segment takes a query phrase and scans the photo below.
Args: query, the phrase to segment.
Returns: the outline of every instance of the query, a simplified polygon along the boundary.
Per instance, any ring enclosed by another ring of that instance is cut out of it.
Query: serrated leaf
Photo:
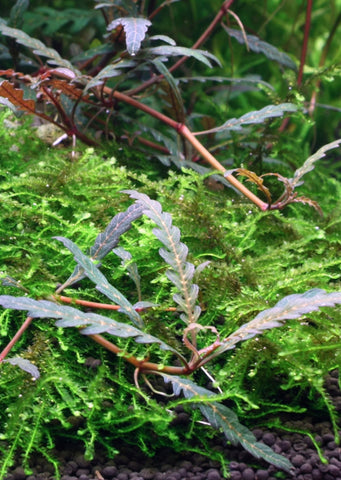
[[[253,433],[246,427],[240,423],[236,414],[229,408],[215,401],[213,392],[204,388],[199,386],[191,380],[175,376],[171,376],[166,374],[161,374],[165,381],[172,384],[173,390],[176,395],[184,394],[185,398],[189,399],[193,399],[193,407],[200,409],[201,412],[214,428],[222,429],[227,439],[234,445],[240,444],[250,453],[257,458],[261,458],[281,469],[289,472],[294,468],[289,460],[282,456],[277,454],[269,447],[257,441]]]
[[[9,276],[7,276],[1,279],[1,283],[3,286],[14,287],[24,291],[27,291],[21,284],[20,282]]]
[[[19,27],[22,25],[23,21],[23,16],[27,9],[29,5],[29,0],[17,0],[13,7],[11,9],[10,14],[10,18],[9,22],[12,27]]]
[[[272,203],[272,199],[271,194],[269,190],[264,184],[263,178],[258,176],[256,173],[246,169],[242,168],[236,168],[235,171],[236,171],[238,175],[244,176],[246,177],[248,181],[255,184],[259,190],[263,192],[267,199],[267,201],[270,205]]]
[[[229,28],[222,24],[223,28],[228,34],[230,36],[236,39],[240,44],[245,44],[245,36],[246,38],[249,49],[257,53],[263,53],[266,57],[276,61],[280,64],[293,70],[297,70],[296,64],[294,62],[289,56],[272,45],[259,39],[259,38],[253,35],[244,34],[239,30]]]
[[[212,67],[211,60],[221,66],[221,64],[218,58],[209,52],[203,50],[187,48],[185,47],[166,45],[156,47],[152,47],[144,49],[143,52],[147,54],[147,56],[154,55],[160,57],[165,57],[180,56],[193,57],[199,61],[203,63],[209,67]]]
[[[159,339],[149,334],[145,333],[139,329],[131,325],[119,322],[107,317],[93,313],[82,312],[72,307],[60,305],[46,300],[35,300],[25,297],[17,297],[4,295],[0,297],[0,304],[5,308],[27,311],[29,316],[33,318],[50,318],[59,319],[55,324],[59,327],[82,327],[81,334],[88,335],[106,333],[122,338],[128,338],[132,337],[138,343],[157,343],[161,349],[169,351],[178,354],[174,349]]]
[[[151,41],[160,40],[171,45],[175,46],[176,44],[175,40],[166,35],[160,35],[162,34],[158,35],[150,36],[149,39]]]
[[[122,264],[126,269],[130,277],[134,282],[137,290],[139,301],[141,298],[141,289],[140,276],[138,272],[138,268],[136,262],[131,262],[132,258],[131,254],[127,251],[121,247],[120,247],[113,249],[113,253],[115,253],[118,257],[122,259]]]
[[[117,19],[116,19],[108,25],[107,29],[110,31],[116,28],[117,26],[122,25],[126,36],[126,44],[128,53],[133,56],[137,54],[141,47],[141,43],[144,39],[148,28],[151,24],[150,20],[145,18],[135,17],[122,17]]]
[[[319,204],[315,201],[309,198],[304,196],[299,196],[301,197],[295,197],[291,199],[290,198],[290,203],[301,203],[305,205],[308,205],[312,207],[322,216],[323,216],[323,212]]]
[[[106,79],[122,75],[122,68],[130,68],[136,65],[134,61],[128,60],[123,60],[114,64],[111,64],[102,69],[99,73],[86,84],[84,91],[84,93],[90,89],[103,84]]]
[[[143,209],[140,203],[133,203],[125,212],[121,212],[114,216],[105,231],[97,236],[94,246],[90,250],[90,254],[93,259],[98,260],[103,258],[117,245],[122,234],[128,231],[131,227],[132,222],[141,217]]]
[[[159,253],[167,263],[171,266],[172,270],[168,270],[166,273],[168,277],[179,290],[180,296],[175,297],[177,302],[183,310],[187,319],[185,323],[190,323],[194,322],[194,309],[197,298],[198,291],[198,287],[192,284],[192,280],[195,268],[192,264],[186,261],[188,250],[187,246],[180,241],[180,232],[178,228],[172,225],[172,218],[170,214],[162,211],[162,207],[160,203],[151,199],[147,195],[131,190],[126,190],[122,192],[131,196],[129,197],[136,199],[143,207],[143,213],[157,224],[159,228],[153,229],[153,233],[163,244],[167,250],[161,248]]]
[[[168,102],[169,106],[174,118],[179,122],[184,123],[186,119],[185,110],[181,94],[179,89],[176,84],[175,79],[163,63],[159,59],[155,59],[151,61],[155,66],[159,72],[164,77],[165,81],[161,82],[160,86],[164,93],[162,96],[163,99]]]
[[[70,62],[62,58],[57,51],[51,48],[46,47],[40,40],[31,37],[21,30],[13,28],[11,28],[6,25],[0,23],[0,32],[4,35],[9,36],[15,39],[15,41],[31,49],[37,55],[43,56],[48,58],[48,62],[60,66],[67,68],[74,72],[75,74],[80,76],[81,72],[74,67]]]
[[[33,363],[26,359],[24,359],[20,357],[14,357],[6,359],[3,361],[11,364],[17,366],[24,371],[28,372],[34,379],[38,379],[40,376],[39,370],[38,369]]]
[[[121,235],[130,229],[132,222],[141,216],[143,209],[140,204],[135,203],[129,207],[125,212],[121,212],[114,216],[107,227],[104,232],[100,233],[97,237],[94,244],[90,249],[90,257],[94,260],[101,260],[111,251],[117,246]],[[84,272],[78,264],[74,271],[67,281],[63,284],[63,289],[81,280],[85,276]]]
[[[221,346],[215,352],[215,356],[227,350],[234,348],[237,343],[251,338],[262,333],[266,330],[282,326],[286,320],[298,318],[305,314],[318,310],[322,307],[331,307],[341,303],[341,292],[326,293],[324,290],[315,288],[308,291],[302,294],[293,294],[285,297],[281,300],[273,307],[261,312],[251,321],[242,326],[223,341]]]
[[[289,103],[284,103],[277,105],[269,105],[260,110],[256,111],[249,112],[239,118],[234,118],[230,119],[220,126],[215,128],[203,131],[197,132],[196,131],[196,135],[198,135],[221,132],[228,130],[239,131],[243,131],[242,127],[245,125],[254,124],[258,124],[262,123],[270,118],[279,117],[283,116],[285,112],[294,112],[298,110],[297,106],[293,104]]]
[[[144,310],[149,308],[153,308],[158,306],[159,305],[152,302],[146,301],[138,301],[140,302],[136,302],[133,306],[135,310]]]
[[[23,90],[14,87],[9,81],[6,80],[0,83],[0,96],[4,98],[20,110],[25,111],[32,114],[36,114],[35,107],[36,105],[34,100],[30,99],[24,99],[24,94]],[[6,102],[1,102],[4,103]]]
[[[92,281],[95,283],[97,289],[111,300],[120,306],[122,310],[137,326],[141,328],[144,326],[141,318],[130,303],[116,288],[111,285],[105,277],[99,270],[90,258],[83,254],[79,248],[70,240],[63,237],[53,237],[63,243],[66,248],[68,248],[73,255],[75,260],[84,271],[85,275]]]
[[[17,112],[17,108],[6,98],[2,96],[0,96],[0,104],[5,106],[11,110],[15,113]]]
[[[227,82],[232,83],[243,84],[254,83],[262,85],[270,90],[274,90],[274,87],[270,84],[261,79],[261,77],[257,75],[249,75],[242,78],[227,77],[215,76],[201,76],[181,77],[177,77],[177,81],[184,82],[189,82],[196,81],[206,83],[210,81],[215,82],[223,83]]]
[[[339,147],[341,143],[341,139],[337,139],[337,140],[325,145],[307,159],[301,167],[295,171],[293,178],[288,180],[290,183],[293,189],[298,186],[302,184],[301,179],[305,174],[313,170],[315,167],[314,163],[321,158],[325,157],[325,152],[332,149]]]

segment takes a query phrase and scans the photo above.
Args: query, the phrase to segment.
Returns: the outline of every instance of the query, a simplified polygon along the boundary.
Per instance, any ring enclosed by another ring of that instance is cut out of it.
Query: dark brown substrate
[[[222,453],[229,463],[229,473],[231,480],[284,480],[288,479],[303,480],[341,480],[341,449],[335,442],[331,424],[327,421],[321,422],[307,417],[305,420],[291,422],[290,428],[310,432],[319,445],[327,463],[322,462],[310,438],[303,434],[278,431],[253,430],[257,439],[270,446],[276,452],[288,457],[296,469],[293,476],[255,459],[241,448],[228,446],[222,441],[213,448]],[[54,453],[59,459],[61,480],[219,480],[224,478],[220,464],[198,454],[184,452],[180,454],[166,449],[161,450],[152,458],[144,457],[138,450],[128,446],[119,448],[121,453],[113,458],[107,458],[99,453],[92,461],[85,460],[80,447],[70,445]],[[32,475],[26,475],[21,465],[11,469],[5,480],[44,480],[56,478],[54,468],[43,459],[36,457],[32,459]],[[341,392],[339,391],[337,373],[333,372],[327,380],[327,387],[337,411],[341,413]],[[184,414],[179,411],[179,416]]]

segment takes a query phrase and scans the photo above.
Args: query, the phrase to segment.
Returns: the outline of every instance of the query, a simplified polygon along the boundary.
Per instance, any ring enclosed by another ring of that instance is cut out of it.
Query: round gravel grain
[[[246,468],[242,473],[242,479],[245,480],[254,480],[255,478],[255,474],[253,469],[251,468]]]
[[[208,480],[221,480],[222,478],[219,471],[215,469],[214,469],[207,471],[206,478]]]
[[[256,471],[255,480],[268,480],[269,476],[269,474],[267,470],[259,469]]]
[[[275,444],[276,438],[274,434],[270,433],[265,433],[262,438],[263,441],[266,445],[271,446]]]

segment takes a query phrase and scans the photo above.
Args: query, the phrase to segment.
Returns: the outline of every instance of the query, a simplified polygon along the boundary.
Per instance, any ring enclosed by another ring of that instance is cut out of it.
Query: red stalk
[[[27,317],[23,324],[22,325],[8,344],[3,350],[0,355],[0,363],[4,360],[7,355],[22,335],[27,328],[28,328],[31,323],[33,319],[33,317]]]
[[[224,173],[227,171],[216,159],[199,141],[185,125],[178,122],[127,95],[117,91],[112,92],[112,90],[108,87],[104,87],[103,91],[109,95],[111,95],[118,100],[129,104],[138,109],[139,109],[163,122],[178,132],[182,136],[188,140],[199,153],[214,169]],[[261,200],[246,187],[234,177],[231,175],[226,175],[226,179],[238,190],[263,211],[267,210],[269,208],[268,204]]]

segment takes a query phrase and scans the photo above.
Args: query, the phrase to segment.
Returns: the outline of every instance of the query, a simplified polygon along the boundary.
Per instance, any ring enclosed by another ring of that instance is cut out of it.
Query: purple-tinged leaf
[[[126,36],[126,44],[128,53],[133,56],[137,54],[141,47],[141,43],[144,39],[149,26],[151,26],[150,20],[144,18],[134,17],[122,17],[117,19],[116,19],[108,25],[107,29],[110,31],[115,29],[117,26],[122,25]]]
[[[131,190],[127,190],[122,192],[137,200],[143,207],[143,213],[149,218],[154,221],[159,228],[153,229],[154,234],[167,249],[161,248],[159,252],[163,259],[171,266],[171,270],[167,270],[166,274],[169,279],[178,289],[180,293],[173,297],[185,314],[181,318],[187,323],[193,323],[198,318],[193,314],[198,293],[198,289],[197,285],[193,285],[192,281],[195,269],[194,265],[186,261],[188,250],[187,246],[180,241],[180,232],[178,228],[172,225],[172,216],[168,213],[162,211],[162,207],[160,203],[151,199],[147,195]]]
[[[31,37],[21,30],[13,28],[11,28],[4,24],[0,22],[0,31],[3,35],[8,36],[15,39],[15,41],[23,45],[28,48],[32,49],[33,53],[37,55],[46,57],[48,58],[48,62],[59,66],[67,68],[72,71],[78,76],[81,76],[81,72],[74,67],[70,62],[62,58],[56,50],[47,47],[39,40]]]
[[[131,60],[120,60],[122,61],[112,64],[108,65],[104,68],[94,77],[87,83],[84,89],[84,94],[90,89],[103,84],[107,79],[119,76],[123,74],[122,68],[132,68],[137,64]]]
[[[93,313],[83,312],[72,307],[61,305],[45,300],[35,300],[25,297],[17,297],[4,295],[0,297],[0,304],[5,308],[27,311],[29,316],[33,318],[51,318],[58,319],[55,326],[62,327],[81,327],[81,333],[87,335],[103,333],[107,333],[122,338],[133,338],[138,343],[154,343],[159,344],[160,348],[174,353],[179,356],[175,349],[169,346],[161,340],[149,334],[145,333],[139,329],[131,325],[115,321],[114,319]]]
[[[152,302],[146,301],[139,301],[133,305],[134,309],[140,310],[144,310],[150,308],[158,307],[159,305]]]
[[[242,126],[252,124],[258,124],[262,123],[270,118],[279,117],[283,116],[285,112],[294,112],[298,109],[296,105],[289,103],[284,103],[277,105],[269,105],[260,110],[256,111],[249,112],[239,118],[233,118],[228,120],[222,125],[218,127],[204,131],[196,132],[196,135],[208,134],[213,133],[217,133],[229,130],[238,131],[243,131]]]
[[[78,265],[83,269],[86,276],[95,283],[97,289],[111,300],[120,306],[123,312],[139,327],[143,327],[143,321],[131,304],[116,288],[112,286],[89,257],[83,254],[79,248],[70,240],[63,237],[53,237],[63,243],[65,247],[69,249]]]
[[[213,392],[204,388],[199,386],[188,378],[183,378],[160,373],[165,382],[172,384],[175,395],[183,394],[186,399],[193,399],[193,408],[198,408],[204,416],[214,428],[221,429],[227,438],[234,446],[239,444],[256,458],[261,458],[271,464],[288,472],[292,471],[293,467],[289,460],[273,451],[270,447],[257,441],[253,433],[246,427],[240,423],[236,414],[231,409],[213,400],[215,396]]]
[[[104,232],[100,233],[97,237],[94,244],[90,249],[90,255],[91,259],[96,260],[102,259],[111,251],[116,247],[122,234],[129,230],[133,221],[140,217],[141,217],[143,208],[139,203],[133,203],[125,212],[121,212],[114,216],[107,227]],[[77,266],[72,274],[61,288],[62,290],[79,281],[85,277],[84,271],[78,264]]]
[[[134,203],[124,212],[118,213],[111,221],[105,231],[97,236],[94,246],[90,250],[90,255],[92,259],[99,260],[105,257],[112,249],[116,247],[122,234],[128,231],[131,227],[132,222],[141,217],[143,209],[140,203]]]
[[[341,138],[334,141],[323,146],[316,152],[307,159],[301,167],[296,170],[292,179],[288,179],[293,189],[298,186],[304,183],[301,179],[304,175],[314,169],[315,167],[314,163],[321,158],[325,157],[325,152],[332,149],[339,147],[341,143]]]
[[[234,37],[239,43],[244,44],[247,42],[249,49],[257,53],[263,53],[266,57],[276,61],[280,64],[293,70],[297,70],[296,64],[294,62],[288,55],[282,52],[272,45],[259,39],[259,38],[253,35],[245,35],[239,30],[229,28],[222,24],[223,27],[229,36]]]
[[[24,371],[28,372],[34,379],[38,379],[40,376],[39,370],[38,369],[33,363],[26,359],[19,357],[14,357],[6,359],[3,361],[11,364],[17,366]]]
[[[28,290],[23,287],[20,282],[9,276],[7,276],[1,279],[1,284],[4,286],[17,288],[26,292],[28,292]]]
[[[222,66],[218,58],[212,54],[206,51],[202,50],[170,45],[161,45],[163,46],[152,47],[144,49],[143,52],[148,55],[154,55],[158,57],[165,57],[180,56],[193,57],[197,60],[203,63],[209,67],[212,67],[210,60],[212,60],[220,66]]]
[[[237,343],[251,338],[262,333],[266,330],[282,326],[286,320],[298,318],[310,312],[319,310],[322,307],[332,307],[337,304],[341,304],[341,292],[326,293],[324,290],[315,288],[308,291],[302,294],[293,294],[285,297],[281,300],[273,307],[261,312],[251,321],[242,326],[223,341],[221,346],[214,353],[214,357],[227,350],[234,348]]]

